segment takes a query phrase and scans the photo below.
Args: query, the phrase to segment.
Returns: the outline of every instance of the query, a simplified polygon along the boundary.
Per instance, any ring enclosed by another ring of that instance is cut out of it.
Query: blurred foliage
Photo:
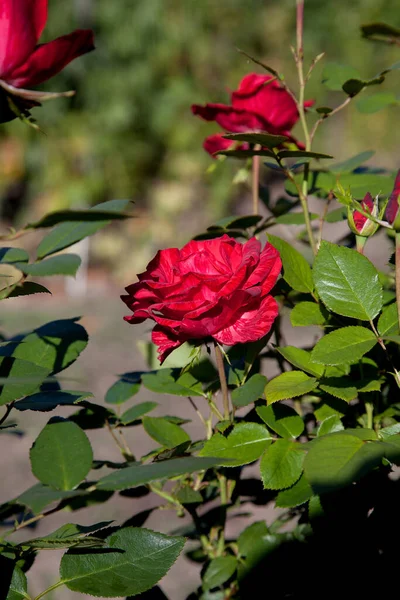
[[[141,246],[154,239],[150,252],[173,239],[186,242],[188,236],[222,214],[228,203],[235,201],[229,183],[241,164],[237,162],[213,163],[201,146],[204,137],[217,129],[191,115],[190,106],[192,102],[224,101],[246,72],[259,69],[238,52],[237,47],[277,68],[296,89],[295,69],[289,46],[294,43],[295,19],[294,0],[201,0],[117,0],[77,0],[61,3],[49,0],[49,24],[45,32],[44,42],[78,27],[93,27],[96,35],[96,51],[75,61],[44,87],[49,91],[77,89],[74,99],[51,102],[34,113],[45,136],[17,122],[8,123],[0,135],[0,210],[6,219],[19,222],[39,216],[47,210],[82,207],[113,198],[133,198],[136,203],[136,215],[145,219],[126,224],[130,248],[133,235]],[[338,0],[328,3],[317,0],[307,0],[305,18],[306,60],[310,60],[323,50],[327,55],[316,67],[308,89],[307,98],[315,97],[320,105],[336,106],[344,96],[339,92],[329,92],[319,85],[325,61],[348,62],[367,78],[400,59],[400,48],[364,41],[360,34],[360,24],[381,20],[398,27],[400,20],[397,0]],[[315,148],[343,159],[366,147],[377,150],[385,143],[386,152],[396,151],[396,141],[391,132],[391,124],[399,109],[395,105],[375,115],[362,115],[352,106],[319,130]],[[111,233],[101,252],[106,255],[124,251],[123,238],[117,241]],[[397,91],[400,76],[398,72],[391,75],[379,90]],[[396,162],[388,154],[377,158],[379,164],[394,167]],[[243,188],[237,187],[236,200],[243,195]],[[329,147],[321,140],[328,131]],[[206,173],[212,163],[216,168]]]

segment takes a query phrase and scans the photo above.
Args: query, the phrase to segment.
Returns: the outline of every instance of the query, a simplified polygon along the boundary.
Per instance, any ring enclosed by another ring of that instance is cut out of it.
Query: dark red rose
[[[269,294],[276,281],[281,269],[281,262],[278,251],[268,242],[263,250],[259,241],[254,238],[242,244],[226,235],[216,239],[201,241],[191,241],[181,249],[173,248],[159,251],[147,267],[146,271],[138,276],[139,281],[126,288],[127,294],[121,297],[134,314],[123,318],[133,324],[150,319],[156,321],[151,340],[158,346],[159,357],[161,364],[172,350],[189,340],[200,341],[211,337],[222,344],[231,345],[257,340],[267,334],[278,314],[278,307],[274,298]]]
[[[393,190],[389,198],[386,208],[385,216],[387,221],[394,227],[396,231],[400,231],[400,207],[399,203],[400,191],[400,169],[396,176]]]
[[[0,85],[4,90],[3,94],[9,95],[17,105],[21,102],[22,108],[36,106],[44,94],[37,92],[31,92],[22,88],[36,86],[54,76],[75,58],[94,49],[93,34],[92,30],[77,30],[71,33],[44,44],[37,44],[45,25],[47,18],[47,0],[0,0]]]
[[[269,75],[259,75],[255,73],[250,73],[242,79],[238,89],[231,94],[232,105],[216,104],[207,104],[203,106],[195,104],[191,107],[193,113],[208,121],[215,121],[227,132],[233,133],[250,132],[264,132],[276,135],[285,135],[295,142],[290,132],[298,120],[299,116],[295,101],[276,79]],[[226,140],[220,135],[219,139],[221,143],[217,145],[218,139],[215,135],[205,139],[204,148],[212,154],[220,150],[224,150],[233,145],[233,141]],[[311,106],[314,101],[306,101],[305,107]]]

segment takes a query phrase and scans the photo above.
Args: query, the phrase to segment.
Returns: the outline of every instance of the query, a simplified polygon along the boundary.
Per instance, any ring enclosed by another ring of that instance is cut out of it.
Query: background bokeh
[[[224,214],[249,212],[251,200],[242,162],[214,161],[202,149],[203,138],[219,129],[191,115],[191,103],[228,102],[228,94],[249,71],[263,72],[236,50],[242,49],[284,73],[288,82],[296,89],[296,74],[290,47],[295,41],[295,1],[291,0],[74,0],[61,2],[49,0],[49,19],[44,41],[79,27],[92,27],[95,32],[97,50],[71,63],[63,72],[42,87],[49,91],[78,90],[74,99],[54,101],[35,111],[42,134],[17,121],[2,126],[0,133],[0,229],[27,223],[54,209],[86,207],[113,198],[131,198],[135,203],[132,210],[135,218],[112,225],[90,240],[89,261],[86,285],[65,287],[64,279],[53,279],[47,283],[54,295],[3,301],[0,326],[5,335],[38,326],[49,320],[85,315],[83,323],[91,336],[89,347],[67,375],[77,389],[91,389],[99,403],[118,373],[145,368],[145,362],[136,347],[136,340],[147,337],[149,327],[133,328],[122,321],[124,309],[118,295],[160,247],[182,244]],[[306,0],[305,47],[306,63],[323,51],[327,57],[317,65],[307,90],[307,98],[315,98],[318,105],[337,106],[345,97],[339,92],[329,92],[321,84],[324,61],[352,64],[368,79],[387,66],[400,61],[400,47],[367,42],[360,37],[359,27],[363,22],[384,21],[400,27],[398,0]],[[360,114],[355,103],[320,127],[314,148],[343,160],[363,150],[377,151],[370,164],[394,170],[398,165],[400,139],[395,132],[400,106],[394,106],[372,115]],[[28,449],[49,415],[21,416],[20,422],[28,434],[24,437],[9,436],[1,442],[15,461],[9,471],[2,468],[2,502],[35,483],[28,466]],[[192,588],[195,569],[179,561],[162,586],[172,600],[183,600]],[[37,594],[54,580],[58,557],[45,556],[36,566],[34,587]],[[110,513],[99,516],[120,520],[141,509],[140,501],[120,497]],[[107,438],[92,436],[98,456],[118,460],[118,453]],[[145,525],[166,531],[178,524],[169,513],[159,512]],[[166,399],[158,414],[177,413],[192,418],[190,406],[176,404],[176,399]],[[129,438],[137,451],[151,449],[153,442],[135,427]],[[400,85],[400,71],[394,71],[379,89],[397,92]],[[282,192],[282,182],[274,172],[264,172],[263,177],[277,195]],[[17,241],[32,251],[41,236],[36,232]],[[39,526],[37,535],[44,535],[60,523],[49,521]],[[53,594],[57,600],[77,597],[73,593],[61,589]],[[100,515],[91,512],[82,518],[90,521]],[[288,344],[296,341],[288,330]],[[301,140],[301,130],[297,127],[295,133]]]

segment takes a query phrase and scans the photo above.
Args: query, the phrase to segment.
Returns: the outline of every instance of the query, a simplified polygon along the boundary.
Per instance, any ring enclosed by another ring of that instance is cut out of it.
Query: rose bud
[[[386,208],[385,216],[387,221],[391,224],[396,232],[400,232],[400,213],[399,209],[400,183],[400,169],[396,176],[393,190],[389,198]]]
[[[268,333],[278,313],[278,306],[275,300],[269,293],[274,285],[281,270],[281,262],[278,251],[269,243],[262,249],[259,241],[254,238],[243,244],[226,235],[216,239],[200,241],[191,241],[180,250],[176,248],[161,250],[149,264],[145,272],[137,276],[139,281],[126,288],[127,294],[121,297],[133,314],[123,318],[133,324],[152,319],[156,324],[152,332],[152,342],[158,346],[159,359],[161,363],[177,347],[189,340],[201,343],[211,337],[221,344],[230,345],[258,340]]]
[[[274,78],[270,75],[259,75],[255,73],[250,73],[242,79],[237,90],[231,94],[231,105],[216,103],[209,103],[203,106],[196,104],[192,105],[191,109],[194,114],[207,121],[216,121],[228,133],[261,132],[277,135],[284,135],[297,144],[296,140],[292,137],[290,132],[300,117],[295,102],[286,89]],[[218,151],[225,150],[234,145],[236,141],[223,139],[223,133],[207,137],[203,145],[206,151],[213,155]],[[313,101],[308,101],[303,104],[306,108],[312,106]]]
[[[47,0],[0,0],[0,88],[0,122],[10,121],[20,113],[24,116],[31,107],[40,105],[40,101],[62,95],[72,95],[73,92],[54,94],[29,90],[24,88],[38,85],[51,78],[59,72],[70,62],[81,55],[94,49],[93,34],[92,30],[78,30],[47,43],[37,44],[47,21]]]
[[[348,207],[348,221],[350,229],[357,235],[367,238],[371,236],[375,233],[379,226],[378,224],[371,220],[361,213]],[[378,217],[379,208],[377,197],[374,201],[369,191],[361,202],[362,207],[365,212],[369,213],[374,217]]]

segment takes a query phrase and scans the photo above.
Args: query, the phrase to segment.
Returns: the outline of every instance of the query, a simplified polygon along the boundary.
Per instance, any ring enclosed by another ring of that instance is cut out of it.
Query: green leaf
[[[357,70],[351,66],[338,64],[338,63],[327,63],[323,71],[322,82],[328,89],[336,91],[341,91],[344,83],[350,79],[354,78],[358,79],[360,76]]]
[[[372,263],[364,256],[354,250],[323,241],[316,257],[313,270],[315,285],[318,293],[327,308],[341,315],[357,319],[370,321],[378,314],[382,307],[382,287],[379,281],[379,275]]]
[[[304,212],[292,212],[275,217],[275,223],[279,224],[294,225],[304,225],[305,223]],[[318,214],[314,213],[310,213],[310,220],[312,221],[318,219]]]
[[[284,347],[277,347],[276,349],[288,362],[292,364],[296,367],[318,378],[322,377],[325,369],[321,366],[311,362],[311,353],[303,349],[292,346],[288,346]]]
[[[274,490],[288,488],[294,484],[301,476],[305,452],[298,443],[284,439],[280,439],[273,443],[264,453],[261,459],[260,466],[260,470],[264,488]]]
[[[76,273],[81,263],[81,259],[78,255],[72,254],[63,254],[46,259],[39,262],[30,264],[20,263],[16,263],[14,266],[20,270],[25,274],[35,276],[51,276],[56,275],[75,276]]]
[[[174,369],[161,369],[155,372],[143,374],[142,377],[142,382],[145,387],[151,391],[158,393],[168,394],[182,396],[204,396],[204,392],[202,390],[201,383],[188,373],[185,373],[176,379],[173,377]]]
[[[97,210],[97,206],[91,209],[85,210],[62,210],[49,213],[38,221],[27,225],[24,229],[30,229],[49,228],[66,222],[70,223],[74,222],[83,223],[102,222],[107,221],[128,219],[130,215],[104,210]],[[122,202],[127,202],[123,200]]]
[[[215,433],[205,444],[203,448],[200,452],[200,456],[221,457],[220,464],[224,466],[231,467],[238,466],[250,463],[258,459],[266,448],[271,442],[272,438],[267,429],[262,425],[254,423],[246,423],[242,422],[234,426],[232,430],[227,437],[219,433]],[[225,459],[232,459],[227,461]]]
[[[209,231],[224,229],[228,230],[233,229],[245,229],[256,226],[263,217],[260,215],[247,215],[239,217],[235,215],[230,215],[232,216],[224,217],[219,220],[211,226],[206,229]]]
[[[0,291],[0,299],[31,295],[41,293],[47,293],[51,295],[51,292],[45,287],[37,283],[29,281],[24,281],[24,282],[4,288]]]
[[[314,493],[311,487],[303,474],[297,482],[293,486],[289,488],[279,492],[276,498],[276,506],[280,508],[293,508],[301,505],[308,501]]]
[[[124,412],[120,418],[121,424],[127,425],[139,419],[156,408],[159,405],[155,402],[148,401],[136,405]]]
[[[339,208],[329,212],[326,217],[325,220],[326,223],[335,223],[343,221],[347,219],[347,210],[343,205]]]
[[[311,354],[311,360],[319,364],[330,365],[350,364],[357,362],[361,357],[372,349],[377,342],[376,338],[372,331],[364,327],[356,326],[351,326],[338,329],[326,335],[318,341]]]
[[[394,38],[400,37],[400,29],[396,28],[391,25],[384,23],[372,23],[366,24],[361,26],[361,31],[364,37],[368,37],[376,35],[385,37]]]
[[[358,437],[339,432],[315,439],[304,461],[305,476],[316,494],[326,493],[347,486],[361,478],[380,464],[384,453],[383,443],[377,442],[366,442]]]
[[[141,378],[142,372],[133,372],[129,373],[125,373],[121,375],[119,380],[114,383],[107,391],[105,397],[105,402],[108,404],[114,404],[118,405],[125,402],[138,393],[141,385]]]
[[[232,556],[220,556],[213,559],[209,564],[204,574],[202,582],[203,589],[208,590],[221,586],[233,576],[237,568],[237,559]]]
[[[329,170],[333,173],[347,173],[353,171],[362,165],[373,157],[375,153],[374,151],[364,151],[344,161],[329,166]]]
[[[400,433],[400,423],[398,422],[383,428],[379,430],[378,434],[381,439],[386,440],[392,436],[396,435]]]
[[[142,420],[143,426],[148,435],[163,446],[167,448],[173,448],[187,441],[190,441],[190,437],[182,428],[175,424],[168,421],[167,419],[158,417],[144,417]]]
[[[77,547],[87,547],[100,546],[104,543],[102,539],[88,535],[111,525],[113,521],[106,521],[89,526],[85,526],[69,523],[65,524],[50,534],[43,537],[36,538],[22,542],[18,545],[25,547],[40,549],[55,549],[68,548],[72,546]]]
[[[381,84],[385,79],[384,75],[382,74],[370,80],[362,80],[358,78],[352,78],[345,82],[342,87],[343,91],[351,97],[353,97],[361,92],[364,88],[369,86]]]
[[[171,537],[145,529],[128,527],[115,532],[106,538],[104,547],[95,553],[69,550],[62,558],[60,568],[61,579],[70,590],[86,594],[105,597],[131,596],[139,594],[153,587],[168,571],[174,563],[182,550],[186,539],[179,537]]]
[[[290,138],[286,136],[280,135],[275,135],[264,133],[244,132],[246,133],[239,133],[227,134],[223,136],[226,139],[243,142],[247,142],[255,145],[257,144],[271,149],[279,146]]]
[[[309,393],[317,387],[318,383],[316,378],[307,376],[306,374],[300,371],[284,372],[270,381],[265,388],[265,392],[268,405],[278,401],[300,396]]]
[[[117,491],[137,487],[157,480],[170,478],[207,469],[221,464],[221,459],[213,457],[209,458],[183,457],[137,466],[133,466],[118,470],[100,479],[97,485],[98,489],[104,490]]]
[[[85,329],[73,319],[66,319],[51,322],[44,325],[23,337],[19,339],[21,343],[11,352],[14,357],[30,361],[48,369],[54,374],[63,370],[73,363],[87,345],[88,341],[88,336]]]
[[[284,270],[283,277],[292,288],[301,292],[313,292],[314,287],[311,269],[304,257],[287,242],[271,234],[268,234],[268,241],[277,249],[280,254]]]
[[[342,378],[338,377],[334,377],[325,379],[321,382],[319,386],[322,390],[331,395],[344,401],[349,402],[356,398],[358,394],[358,389],[353,383],[351,379]]]
[[[82,239],[95,233],[110,223],[112,218],[115,218],[113,214],[110,214],[106,220],[89,222],[69,222],[60,224],[42,240],[37,249],[37,257],[40,259],[71,246]],[[103,212],[112,213],[118,213],[125,210],[130,204],[130,200],[112,200],[97,205],[87,212],[93,211],[98,213],[99,209]]]
[[[82,490],[66,491],[55,490],[40,483],[37,483],[15,499],[16,503],[26,506],[36,515],[40,514],[51,503],[82,494]]]
[[[80,427],[72,422],[58,418],[50,420],[41,432],[30,450],[31,465],[33,474],[44,484],[62,490],[71,490],[83,480],[91,469],[93,458],[92,448],[86,435]]]
[[[290,314],[290,318],[292,326],[321,326],[325,324],[329,315],[323,306],[313,302],[301,302],[292,309]]]
[[[73,391],[55,390],[53,391],[41,391],[27,397],[15,403],[14,408],[21,411],[30,410],[47,412],[53,410],[58,406],[63,405],[74,405],[88,398],[93,397],[93,394],[89,392]]]
[[[366,97],[360,99],[356,104],[357,108],[361,113],[372,114],[377,112],[389,106],[399,104],[395,94],[392,92],[386,91],[388,92],[382,92]]]
[[[393,177],[372,173],[359,172],[361,173],[345,173],[340,176],[340,182],[345,189],[350,189],[354,198],[363,198],[366,193],[370,192],[372,196],[376,196],[377,194],[390,195],[393,188]],[[328,193],[337,187],[337,175],[333,173],[323,172],[318,172],[316,180],[315,187],[323,190]]]
[[[49,373],[48,369],[28,361],[6,356],[7,357],[0,357],[0,406],[14,401],[29,395],[37,390]]]
[[[267,526],[265,521],[259,521],[254,523],[253,523],[241,532],[237,540],[238,548],[239,552],[241,556],[246,556],[254,547],[256,541],[269,533]]]
[[[0,248],[0,264],[6,264],[25,263],[29,262],[29,254],[24,249],[18,248],[8,247]]]
[[[332,433],[340,431],[344,429],[343,423],[338,415],[332,415],[320,423],[317,433],[318,438],[319,437]]]
[[[31,600],[27,592],[27,579],[25,573],[16,565],[14,568],[11,581],[6,600]]]
[[[256,373],[241,386],[232,391],[231,395],[231,399],[234,406],[239,407],[246,406],[251,403],[262,397],[264,393],[264,389],[268,379],[263,375]]]
[[[301,417],[293,408],[282,403],[266,406],[260,406],[256,408],[256,411],[259,416],[267,425],[271,429],[283,438],[296,438],[300,436],[304,430],[304,423]]]
[[[302,150],[283,150],[278,153],[278,158],[281,160],[287,158],[300,158],[304,157],[308,158],[325,159],[329,159],[334,158],[330,155],[324,154]]]
[[[222,150],[215,153],[215,155],[227,156],[228,157],[243,159],[251,158],[254,156],[263,156],[275,159],[275,155],[272,151],[268,150],[240,149],[236,150],[235,149],[231,150]]]
[[[190,504],[199,504],[203,502],[203,499],[201,493],[195,490],[188,485],[186,485],[177,492],[176,497],[179,502],[183,505]]]
[[[398,318],[397,303],[395,302],[388,306],[383,309],[382,313],[379,318],[378,323],[378,331],[381,336],[384,336],[392,334],[399,334],[399,323]]]

